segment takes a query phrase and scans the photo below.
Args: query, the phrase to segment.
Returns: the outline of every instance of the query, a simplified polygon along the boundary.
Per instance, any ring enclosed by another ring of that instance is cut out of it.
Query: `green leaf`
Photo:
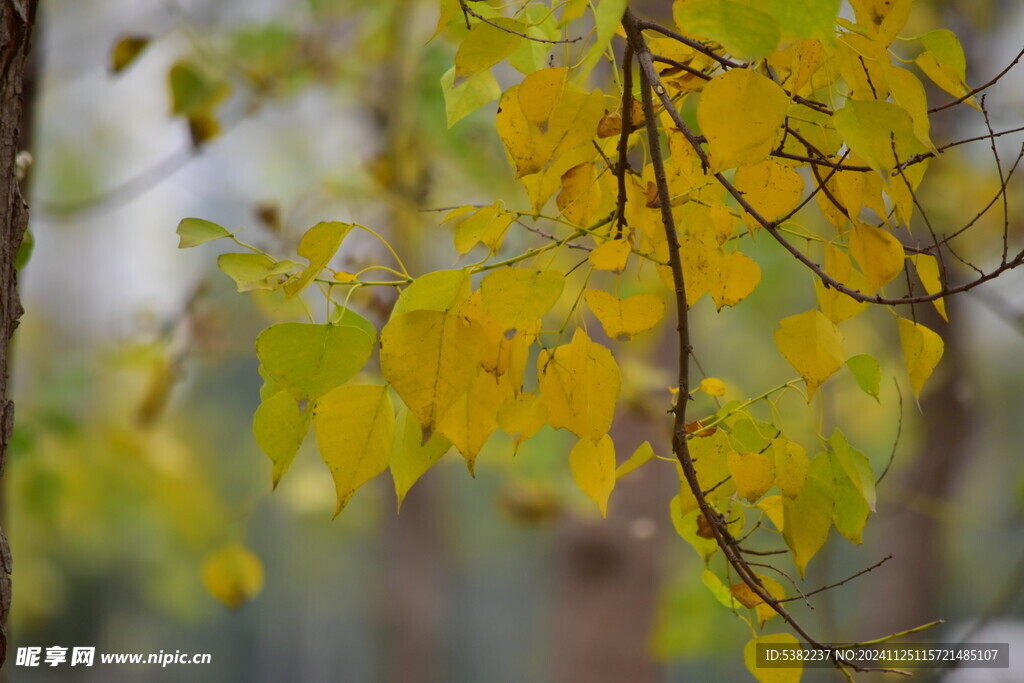
[[[307,433],[312,413],[311,411],[301,412],[295,398],[285,391],[279,391],[264,399],[254,414],[253,423],[253,431],[257,445],[273,460],[272,483],[275,488],[293,461]]]
[[[285,261],[277,262],[265,255],[254,253],[226,253],[218,257],[218,268],[235,281],[238,292],[257,290],[274,290],[282,284],[281,276],[301,265],[293,261]]]
[[[595,37],[583,59],[581,65],[573,71],[578,82],[583,82],[603,55],[621,22],[629,0],[598,0],[594,14]]]
[[[634,471],[656,457],[655,453],[649,442],[645,441],[634,451],[630,458],[619,466],[616,471],[616,477],[620,478]]]
[[[872,355],[862,354],[848,358],[846,364],[856,380],[859,387],[866,393],[879,400],[880,385],[882,373],[879,363]]]
[[[451,67],[442,77],[440,82],[445,102],[448,127],[451,127],[460,120],[477,110],[486,104],[499,98],[501,94],[501,88],[494,76],[489,70],[483,70],[462,81],[456,86],[455,81],[455,67]]]
[[[314,410],[314,426],[321,456],[330,469],[336,486],[337,500],[335,516],[339,514],[359,487],[385,470],[390,460],[393,441],[395,417],[388,386],[348,386],[336,388],[319,399]]]
[[[825,543],[832,521],[834,504],[833,491],[833,475],[831,462],[828,454],[818,454],[813,461],[807,478],[799,494],[793,499],[783,497],[783,509],[784,515],[783,536],[792,553],[794,563],[802,578],[809,561]]]
[[[775,17],[748,5],[730,0],[692,0],[675,6],[674,13],[677,21],[687,33],[702,36],[721,43],[731,55],[742,59],[755,59],[764,57],[774,52],[781,36],[779,22]]]
[[[169,85],[171,93],[172,114],[187,116],[211,111],[230,95],[231,87],[228,82],[212,76],[197,65],[185,59],[174,64],[169,71]]]
[[[122,71],[132,64],[141,53],[149,44],[151,40],[148,36],[134,36],[130,35],[121,37],[114,46],[111,52],[111,58],[110,67],[112,72],[116,74]]]
[[[720,603],[726,607],[737,611],[743,609],[743,606],[734,598],[729,590],[716,574],[709,570],[705,570],[702,575],[702,581]]]
[[[26,229],[21,243],[15,258],[15,268],[18,272],[27,264],[30,259],[34,249],[35,242],[33,233],[30,229]]]
[[[392,319],[413,310],[427,310],[445,312],[457,311],[471,293],[471,278],[467,270],[438,270],[417,278],[403,290],[393,308],[391,315]]]
[[[176,231],[180,238],[178,248],[191,248],[207,242],[226,237],[231,235],[226,229],[219,225],[209,221],[197,218],[185,218],[179,224]]]
[[[364,317],[356,312],[350,307],[346,308],[339,305],[335,309],[330,318],[330,323],[335,325],[355,327],[365,332],[371,338],[371,345],[376,344],[377,338],[377,333],[373,324]]]
[[[829,442],[837,459],[846,475],[860,494],[871,511],[875,510],[876,502],[875,477],[872,471],[869,459],[862,453],[851,447],[840,430],[836,429],[830,438]]]
[[[852,151],[859,155],[869,166],[888,180],[898,161],[905,161],[916,153],[923,152],[924,148],[915,135],[913,121],[907,112],[895,104],[870,100],[848,100],[845,106],[832,116],[836,129]]]
[[[407,493],[419,478],[450,449],[452,443],[437,431],[425,443],[420,425],[408,409],[403,407],[398,416],[393,451],[389,466],[394,484],[399,511]]]
[[[363,330],[355,327],[301,323],[279,323],[262,331],[256,341],[257,354],[268,375],[300,401],[317,398],[350,379],[362,368],[371,355],[373,343],[369,335]]]
[[[674,527],[677,533],[692,546],[705,562],[719,549],[714,537],[708,538],[698,535],[698,519],[702,512],[695,509],[683,514],[681,504],[681,497],[677,495],[670,501],[670,516]]]
[[[777,20],[783,33],[802,38],[815,38],[834,44],[834,27],[842,0],[771,0],[770,7],[771,12]]]

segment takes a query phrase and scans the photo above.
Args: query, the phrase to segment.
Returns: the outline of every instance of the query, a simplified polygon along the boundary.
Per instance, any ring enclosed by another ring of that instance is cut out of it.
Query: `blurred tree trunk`
[[[28,224],[28,208],[23,199],[17,171],[17,159],[23,141],[21,133],[23,118],[25,77],[37,4],[36,0],[9,0],[0,4],[0,61],[3,65],[0,74],[0,185],[0,210],[3,214],[0,224],[0,474],[5,463],[7,446],[12,436],[14,421],[14,404],[8,398],[9,344],[22,312],[17,290],[16,257]],[[0,666],[5,661],[7,649],[6,623],[11,601],[11,558],[6,536],[0,530]]]

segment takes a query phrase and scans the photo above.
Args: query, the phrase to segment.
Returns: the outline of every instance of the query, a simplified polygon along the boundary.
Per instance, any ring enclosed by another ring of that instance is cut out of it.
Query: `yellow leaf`
[[[844,361],[845,355],[842,345],[842,336],[835,324],[817,310],[813,310],[783,319],[774,334],[777,347],[789,363],[801,374],[807,385],[809,400],[823,382],[841,367]]]
[[[265,371],[277,384],[286,389],[298,400],[314,399],[343,384],[358,372],[372,354],[374,340],[365,329],[346,325],[321,325],[289,322],[273,325],[260,333],[256,341],[257,354]]]
[[[514,437],[514,448],[517,452],[520,445],[539,431],[547,421],[547,417],[543,402],[538,394],[534,393],[530,394],[524,393],[507,397],[497,416],[498,426],[508,435]]]
[[[786,439],[773,439],[771,450],[775,465],[775,482],[783,496],[794,498],[798,495],[804,484],[810,467],[810,461],[805,450],[801,445]]]
[[[111,51],[110,66],[111,72],[116,74],[127,68],[149,44],[151,40],[148,36],[134,35],[127,35],[120,38]]]
[[[750,640],[744,648],[744,661],[751,674],[761,683],[800,683],[803,668],[801,661],[794,661],[792,667],[786,668],[757,667],[757,645],[795,646],[799,643],[794,636],[788,633],[766,635]]]
[[[887,47],[895,38],[906,22],[913,4],[913,0],[851,0],[850,3],[854,9],[857,23],[864,28],[882,45]]]
[[[825,260],[824,269],[827,274],[839,282],[852,289],[867,294],[871,292],[866,275],[853,269],[851,260],[845,251],[841,250],[832,243],[828,243],[825,248]],[[832,288],[826,288],[819,280],[815,280],[818,303],[824,315],[836,324],[853,317],[865,310],[868,305]]]
[[[596,135],[598,123],[604,114],[605,97],[599,90],[589,93],[567,82],[567,68],[551,68],[535,72],[527,76],[520,85],[507,89],[500,102],[497,118],[497,129],[516,168],[518,178],[542,171],[555,159],[577,146],[589,142]]]
[[[844,108],[833,114],[833,123],[850,149],[861,157],[867,164],[884,178],[888,179],[898,162],[907,161],[913,154],[925,151],[925,147],[915,137],[912,117],[898,105],[887,102],[848,100]]]
[[[665,312],[665,304],[661,298],[652,294],[640,294],[621,300],[605,290],[588,289],[585,294],[587,305],[598,319],[609,337],[617,339],[630,339],[641,332],[651,329],[661,320]]]
[[[706,293],[713,290],[718,291],[720,296],[724,296],[724,292],[719,289],[723,286],[719,277],[720,273],[719,267],[721,259],[721,252],[717,245],[711,244],[692,236],[685,235],[680,238],[680,249],[686,292],[687,305],[691,307]],[[671,277],[671,270],[665,285],[671,288],[674,286]],[[665,272],[668,268],[659,268],[659,273]]]
[[[589,262],[596,270],[620,273],[625,270],[632,247],[628,239],[615,239],[600,244],[591,252],[588,258]]]
[[[734,69],[716,77],[709,82],[701,94],[697,109],[697,117],[702,132],[707,137],[712,163],[712,170],[716,172],[735,167],[753,165],[765,160],[780,138],[789,104],[788,98],[782,88],[764,76],[747,69]]]
[[[652,460],[656,457],[652,447],[648,441],[645,441],[636,449],[629,459],[616,469],[616,479],[620,478],[634,471],[644,464]]]
[[[900,317],[898,323],[900,340],[906,365],[914,394],[919,397],[921,391],[925,383],[939,362],[944,352],[944,341],[938,334],[923,325]]]
[[[721,256],[718,260],[714,281],[711,287],[711,294],[718,310],[725,306],[734,306],[752,293],[759,283],[761,278],[761,270],[757,263],[747,256],[739,252],[732,252]]]
[[[523,330],[532,325],[553,307],[562,293],[566,279],[560,272],[552,270],[541,271],[510,267],[498,269],[484,277],[479,288],[484,309],[504,330]]]
[[[476,457],[490,436],[498,428],[497,415],[510,392],[508,384],[493,376],[483,368],[478,368],[478,373],[467,389],[444,414],[438,423],[438,431],[448,438],[465,459],[471,475],[473,474]]]
[[[763,603],[763,600],[745,583],[741,582],[730,586],[729,590],[732,596],[742,605],[747,608],[752,608]]]
[[[435,433],[424,443],[422,431],[414,416],[406,409],[402,409],[397,420],[392,456],[388,465],[394,484],[399,511],[407,493],[419,478],[448,451],[451,445],[450,441],[439,433]]]
[[[947,92],[959,98],[971,90],[966,83],[966,61],[962,47],[957,37],[950,30],[940,29],[924,35],[920,39],[926,50],[916,58],[915,63],[934,83]],[[967,104],[980,110],[974,96],[966,100]]]
[[[828,454],[820,453],[813,461],[807,478],[799,494],[793,499],[783,497],[782,501],[784,516],[782,532],[787,545],[791,551],[794,563],[802,578],[809,561],[825,543],[831,526],[834,507],[832,466]]]
[[[902,244],[887,230],[856,221],[850,236],[850,252],[866,277],[871,292],[875,292],[892,280],[903,270],[905,256]]]
[[[465,270],[439,270],[416,278],[402,291],[391,312],[392,318],[412,310],[456,311],[471,294],[471,275]]]
[[[461,222],[456,229],[454,237],[454,245],[460,256],[467,254],[479,243],[483,243],[489,249],[492,254],[497,252],[509,227],[516,218],[516,214],[503,210],[498,201],[495,204],[481,208],[472,215]]]
[[[782,585],[777,581],[769,577],[758,574],[758,577],[764,587],[770,595],[778,600],[786,599],[786,592]],[[755,612],[758,618],[759,626],[763,626],[766,622],[778,614],[772,607],[762,601],[761,603],[755,606]]]
[[[523,39],[521,34],[525,33],[525,27],[520,22],[502,17],[495,17],[490,23],[482,22],[475,24],[463,40],[455,56],[456,80],[466,79],[481,71],[488,69],[502,61],[515,50]]]
[[[709,377],[702,380],[699,385],[698,389],[703,392],[711,396],[721,397],[725,395],[726,391],[726,386],[719,378]]]
[[[802,198],[804,186],[803,179],[796,171],[773,160],[766,160],[755,165],[742,167],[735,172],[735,188],[743,193],[745,199],[762,217],[771,222],[783,217],[799,205]],[[744,212],[744,219],[753,229],[760,226],[754,219]]]
[[[616,481],[615,472],[616,468],[614,444],[609,435],[605,434],[597,442],[585,437],[580,439],[570,452],[570,465],[574,479],[581,490],[599,506],[602,516],[606,518],[608,500]]]
[[[468,387],[476,376],[484,351],[484,333],[459,315],[437,311],[415,310],[393,318],[382,330],[380,358],[382,374],[417,418],[424,432],[425,438],[429,438],[438,420]]]
[[[459,315],[481,330],[484,348],[480,366],[495,376],[508,375],[512,378],[512,383],[518,387],[524,374],[529,352],[529,348],[539,331],[539,320],[510,336],[506,334],[506,330],[485,311],[480,289],[469,296],[458,311]]]
[[[582,438],[597,439],[608,432],[612,422],[621,384],[619,369],[610,351],[599,344],[592,342],[582,328],[577,328],[570,344],[558,346],[553,351],[541,350],[537,362],[540,393],[547,412],[549,424],[556,429],[565,428]]]
[[[353,226],[349,224],[333,222],[320,222],[305,233],[302,238],[298,247],[298,255],[308,260],[310,265],[305,269],[299,277],[285,285],[286,298],[291,298],[300,292],[316,277],[321,274]]]
[[[914,133],[918,141],[931,152],[936,150],[930,139],[930,122],[926,95],[924,87],[915,74],[903,68],[891,64],[887,64],[883,67],[886,80],[889,86],[893,101],[902,108],[911,116]]]
[[[727,459],[728,468],[736,487],[738,495],[754,503],[765,494],[772,485],[774,480],[774,467],[771,460],[765,455],[760,453],[740,453],[733,451],[728,454]]]
[[[588,162],[572,167],[561,176],[562,190],[556,199],[556,203],[564,218],[575,225],[584,226],[589,225],[590,221],[601,201],[601,189],[598,185],[593,162]]]
[[[757,503],[757,507],[761,509],[773,524],[778,531],[782,531],[784,527],[784,509],[782,496],[778,495],[773,495],[764,497]]]
[[[314,426],[321,455],[330,469],[336,486],[337,498],[336,516],[340,513],[357,489],[386,469],[391,455],[395,416],[387,385],[377,386],[345,386],[337,388],[319,399],[314,409]]]
[[[257,445],[273,460],[272,483],[275,488],[293,460],[307,433],[312,411],[300,412],[299,405],[295,398],[286,391],[278,391],[261,402],[253,417],[253,431]]]
[[[914,264],[922,284],[928,294],[934,294],[942,291],[941,275],[936,257],[928,254],[916,254],[910,257]],[[943,298],[938,298],[932,302],[942,318],[948,322],[948,319]]]
[[[241,607],[245,602],[259,594],[264,583],[264,568],[259,558],[248,549],[239,543],[229,543],[207,557],[202,566],[202,578],[204,586],[211,595],[227,606],[234,609]]]

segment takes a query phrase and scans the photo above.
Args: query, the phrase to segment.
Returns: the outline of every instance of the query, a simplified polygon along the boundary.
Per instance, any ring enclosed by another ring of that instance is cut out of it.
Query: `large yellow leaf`
[[[849,0],[854,9],[857,23],[864,28],[883,46],[888,46],[894,39],[905,24],[912,8],[914,0]]]
[[[592,342],[582,328],[577,328],[570,344],[558,346],[552,351],[542,350],[538,358],[539,389],[547,411],[549,424],[556,429],[565,428],[582,438],[596,440],[608,432],[611,425],[621,384],[619,369],[610,351],[599,344]]]
[[[789,646],[798,647],[798,641],[794,636],[788,633],[779,633],[760,636],[749,641],[744,648],[744,661],[751,674],[761,683],[800,683],[803,667],[800,661],[793,662],[791,667],[779,668],[757,667],[757,645]]]
[[[842,366],[845,356],[842,345],[842,336],[835,324],[816,309],[782,319],[774,334],[777,346],[784,357],[805,378],[809,400],[821,384]]]
[[[519,388],[528,360],[529,348],[539,332],[539,320],[510,336],[506,334],[506,329],[491,317],[485,309],[480,289],[468,297],[462,305],[458,312],[460,316],[470,321],[473,326],[481,330],[484,347],[484,351],[481,359],[481,366],[495,376],[508,375],[512,378],[512,385]]]
[[[466,390],[443,415],[438,423],[438,431],[448,438],[465,459],[470,473],[474,473],[475,460],[481,449],[491,435],[498,428],[497,417],[498,413],[506,399],[511,393],[508,383],[492,375],[483,368],[478,366],[477,374]]]
[[[264,583],[264,570],[260,559],[247,548],[238,543],[230,543],[210,554],[205,560],[202,567],[202,576],[203,584],[211,595],[230,608],[240,608],[245,602],[259,594]]]
[[[932,295],[943,290],[938,262],[935,256],[928,254],[916,254],[910,257],[917,271],[919,278],[927,293]],[[948,321],[944,299],[939,297],[932,302],[943,319]]]
[[[581,490],[599,506],[602,516],[606,518],[608,500],[616,482],[615,472],[616,468],[614,444],[609,435],[605,434],[597,442],[585,437],[580,439],[570,452],[570,465],[574,479]]]
[[[793,499],[782,497],[784,520],[782,530],[784,539],[792,554],[794,563],[802,578],[809,561],[825,543],[831,526],[834,506],[833,494],[832,469],[829,455],[821,452],[812,462],[809,474],[799,494]]]
[[[589,289],[584,293],[588,306],[601,323],[607,335],[613,339],[631,338],[641,332],[651,329],[661,320],[665,312],[665,304],[661,298],[652,294],[640,294],[620,300],[612,294],[603,290]]]
[[[522,268],[507,267],[498,269],[489,274],[481,281],[480,290],[484,310],[505,330],[523,330],[535,323],[555,305],[564,288],[565,278],[563,274],[554,270],[540,271]]]
[[[860,156],[867,164],[884,178],[888,179],[898,163],[908,160],[913,154],[925,151],[925,147],[916,139],[912,117],[905,110],[895,104],[877,101],[848,100],[844,108],[832,115],[835,126],[851,150]]]
[[[388,465],[394,484],[399,510],[407,493],[419,478],[450,449],[451,443],[441,434],[436,432],[424,443],[421,427],[413,415],[406,409],[402,409],[397,419],[392,456]]]
[[[867,279],[871,292],[875,292],[892,280],[903,270],[905,257],[903,246],[891,233],[883,229],[854,220],[853,228],[849,240],[850,252],[860,267]]]
[[[944,353],[944,342],[938,334],[923,325],[900,317],[898,323],[900,340],[906,365],[914,394],[919,396],[924,384],[931,375]]]
[[[736,189],[743,193],[745,199],[762,217],[769,221],[774,221],[786,215],[800,204],[804,187],[803,179],[796,171],[773,160],[769,159],[755,165],[742,167],[736,171],[735,182]],[[758,223],[744,212],[744,220],[753,228],[759,227]]]
[[[733,167],[754,165],[766,159],[781,136],[789,102],[783,89],[764,76],[747,69],[734,69],[716,77],[705,87],[698,102],[697,117],[701,130],[708,140],[713,170],[717,172]]]
[[[467,388],[476,376],[484,351],[484,339],[482,331],[462,317],[454,314],[427,310],[414,310],[393,318],[383,329],[381,335],[381,372],[419,421],[427,439],[431,435],[437,422]]]
[[[395,415],[387,385],[377,386],[347,386],[338,388],[319,399],[314,409],[314,426],[321,455],[330,469],[336,486],[337,502],[335,516],[340,513],[358,488],[387,468],[392,450]]]
[[[728,454],[727,459],[728,468],[737,489],[737,494],[751,502],[755,502],[764,495],[773,484],[775,477],[774,466],[771,460],[766,455],[759,453],[740,453],[733,451]]]

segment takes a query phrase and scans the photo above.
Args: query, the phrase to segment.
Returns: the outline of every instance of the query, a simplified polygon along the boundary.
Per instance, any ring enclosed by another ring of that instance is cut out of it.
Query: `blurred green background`
[[[453,48],[432,36],[438,11],[433,0],[75,0],[45,0],[40,11],[31,151],[34,253],[21,275],[26,312],[16,338],[13,385],[19,414],[3,494],[14,562],[13,647],[95,646],[98,652],[210,652],[211,665],[8,668],[17,681],[744,681],[741,651],[749,632],[700,583],[701,561],[668,522],[667,507],[676,483],[669,470],[640,470],[614,492],[608,521],[600,521],[574,487],[566,460],[571,439],[546,429],[512,457],[510,440],[495,434],[470,479],[459,456],[449,454],[412,489],[398,517],[388,475],[362,490],[333,522],[334,487],[310,440],[276,492],[270,492],[270,462],[254,444],[250,426],[260,384],[252,341],[260,329],[291,314],[269,298],[239,295],[215,266],[215,249],[177,250],[176,224],[187,215],[245,228],[245,239],[286,254],[318,220],[357,221],[384,231],[417,272],[456,265],[449,231],[429,209],[504,199],[524,204],[493,128],[493,104],[448,129],[438,79],[452,64]],[[810,565],[808,587],[835,581],[894,553],[886,566],[818,599],[802,618],[825,639],[872,638],[939,618],[948,622],[926,639],[1011,642],[1011,671],[961,672],[959,680],[1024,680],[1024,484],[1020,444],[1024,441],[1024,278],[1013,273],[948,303],[951,326],[918,312],[946,338],[947,352],[918,408],[908,388],[896,337],[884,311],[872,311],[843,326],[847,339],[881,359],[886,374],[880,405],[864,395],[846,373],[824,386],[826,434],[838,424],[881,472],[892,451],[900,411],[892,376],[903,384],[902,434],[862,547],[835,537]],[[766,273],[754,296],[720,317],[706,298],[694,308],[695,354],[708,373],[753,396],[792,377],[770,336],[779,319],[809,307],[809,276],[783,251],[762,238],[751,251]],[[919,0],[906,35],[948,25],[964,42],[972,85],[999,71],[1020,49],[1024,11],[1016,2]],[[623,365],[627,397],[616,424],[620,455],[646,439],[666,455],[670,346],[659,330],[638,338]],[[923,193],[939,220],[956,225],[989,199],[996,178],[989,150],[976,145],[933,167]],[[220,134],[196,146],[183,119],[171,116],[166,73],[181,58],[233,86],[219,113]],[[213,551],[242,542],[263,562],[263,590],[236,610],[219,603],[203,585],[202,567]],[[1023,72],[1012,72],[988,98],[996,129],[1014,127],[1024,117]],[[985,131],[979,115],[957,111],[936,117],[932,137],[948,141]],[[982,262],[998,253],[1001,214],[983,218],[966,253]],[[152,38],[138,58],[118,75],[109,70],[111,48],[126,34]],[[353,268],[385,257],[379,246],[364,240],[346,248],[341,265]],[[383,293],[358,304],[379,326],[392,300]],[[778,405],[784,419],[806,420],[807,407],[793,394]],[[669,3],[637,2],[640,12],[664,16]],[[1021,141],[1011,135],[1002,141],[1011,159]],[[532,235],[520,230],[512,246],[530,244]],[[805,680],[833,680],[828,670]]]

